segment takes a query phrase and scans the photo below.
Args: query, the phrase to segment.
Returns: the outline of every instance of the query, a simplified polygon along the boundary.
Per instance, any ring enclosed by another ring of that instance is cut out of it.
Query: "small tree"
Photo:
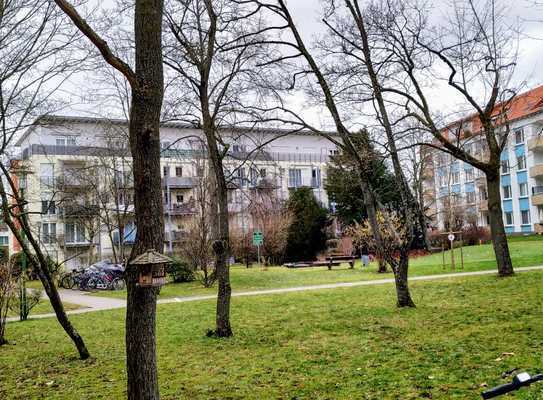
[[[0,263],[0,346],[7,343],[5,336],[6,319],[12,297],[15,290],[15,280],[13,276],[11,268],[11,264],[7,262],[2,262],[4,263]]]
[[[291,195],[287,203],[287,207],[294,216],[292,223],[288,230],[288,236],[286,250],[286,256],[287,260],[292,261],[311,260],[315,258],[318,252],[324,249],[326,244],[326,236],[325,229],[327,222],[327,211],[317,200],[314,195],[311,188],[303,187],[295,190]]]

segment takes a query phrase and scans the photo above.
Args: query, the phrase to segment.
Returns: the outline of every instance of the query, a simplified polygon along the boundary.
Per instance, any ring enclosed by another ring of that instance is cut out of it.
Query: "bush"
[[[169,264],[167,268],[167,272],[175,283],[190,282],[194,281],[196,279],[194,271],[187,261],[179,258],[174,258],[172,263]]]
[[[27,289],[26,293],[26,305],[21,311],[21,300],[18,294],[20,292],[20,288],[18,286],[16,293],[14,293],[10,302],[9,307],[13,313],[19,313],[22,311],[22,320],[27,320],[28,316],[33,308],[38,305],[42,298],[43,294],[43,289]]]
[[[483,244],[490,243],[491,237],[489,229],[482,227],[472,225],[463,228],[462,231],[463,244],[466,246],[476,245],[481,243]]]

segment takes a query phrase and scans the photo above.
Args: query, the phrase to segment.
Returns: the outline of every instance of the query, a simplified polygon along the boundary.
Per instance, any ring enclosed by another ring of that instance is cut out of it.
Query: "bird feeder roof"
[[[170,263],[173,261],[171,258],[164,255],[152,249],[149,249],[144,253],[136,257],[130,264],[137,265],[165,264]]]

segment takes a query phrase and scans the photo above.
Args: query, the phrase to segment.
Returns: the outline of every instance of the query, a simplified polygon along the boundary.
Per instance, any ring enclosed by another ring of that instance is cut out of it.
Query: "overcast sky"
[[[515,78],[516,84],[523,83],[523,88],[528,89],[543,83],[543,6],[537,7],[533,6],[534,0],[509,1],[508,17],[512,23],[517,23],[521,25],[523,32],[519,42],[519,62],[516,69]],[[307,43],[311,42],[312,38],[324,32],[324,26],[320,20],[322,13],[322,5],[320,0],[287,0],[295,20]],[[429,92],[430,100],[438,104],[441,109],[458,108],[462,100],[454,91],[443,84]],[[324,113],[309,109],[305,106],[302,97],[296,97],[295,106],[304,112],[306,119],[316,125],[326,125],[330,127]],[[443,13],[447,13],[447,6],[451,0],[434,0],[434,10],[432,18],[437,21],[444,18]],[[89,104],[74,107],[75,112],[89,110]],[[111,4],[111,0],[103,0],[101,5]]]

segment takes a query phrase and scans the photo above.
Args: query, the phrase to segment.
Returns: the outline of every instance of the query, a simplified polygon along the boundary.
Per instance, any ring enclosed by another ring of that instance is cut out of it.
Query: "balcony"
[[[171,189],[191,189],[195,187],[197,182],[195,178],[191,177],[166,177],[162,179],[162,187],[168,187]]]
[[[87,189],[91,187],[91,183],[89,179],[85,179],[82,177],[67,175],[56,178],[56,186],[61,190],[82,190]]]
[[[543,206],[543,186],[536,186],[532,188],[532,195],[531,200],[532,198],[532,204],[536,206]]]
[[[185,203],[174,203],[170,205],[166,204],[164,206],[164,212],[166,215],[179,216],[189,216],[197,214],[197,210],[195,202],[189,202]]]
[[[100,210],[98,205],[73,204],[67,204],[62,207],[62,212],[66,218],[74,217],[90,217],[97,216]]]
[[[188,239],[189,235],[190,234],[186,231],[172,231],[168,232],[165,232],[165,242],[169,242],[171,238],[172,243],[173,242],[182,242]]]
[[[528,141],[528,150],[533,151],[543,151],[543,136],[538,136],[534,138],[533,138]]]
[[[252,182],[248,185],[250,189],[259,190],[268,190],[277,189],[279,186],[276,180],[271,178],[261,178],[256,181],[257,182]]]
[[[67,247],[73,248],[80,247],[88,247],[93,245],[93,243],[89,241],[83,240],[85,241],[79,241],[72,239],[65,239],[64,243],[66,248]]]
[[[488,200],[480,200],[479,203],[479,210],[482,211],[488,211]]]
[[[529,173],[530,177],[534,178],[539,177],[543,177],[543,164],[538,164],[540,165],[536,165],[530,168]]]

